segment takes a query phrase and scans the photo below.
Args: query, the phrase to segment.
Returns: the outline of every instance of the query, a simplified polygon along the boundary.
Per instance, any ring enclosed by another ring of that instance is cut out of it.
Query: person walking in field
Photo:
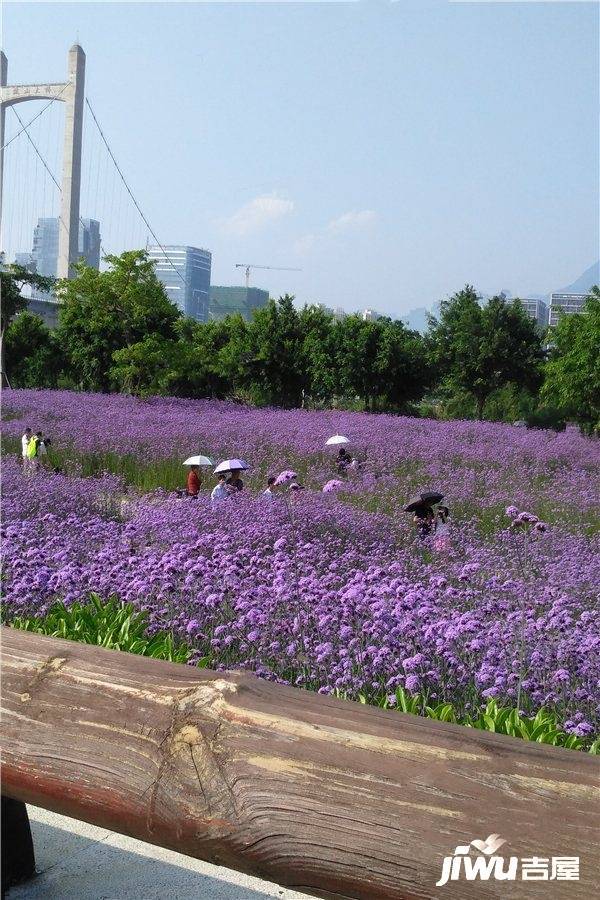
[[[22,460],[27,459],[27,455],[28,445],[30,440],[32,436],[32,430],[30,427],[26,427],[21,439],[22,443]]]
[[[41,438],[38,444],[38,452],[37,457],[40,465],[44,465],[45,463],[44,457],[47,457],[48,449],[51,445],[51,439],[47,437],[41,437]]]
[[[28,443],[27,450],[27,474],[33,474],[39,470],[39,456],[41,455],[39,451],[40,445],[43,440],[43,435],[41,431],[31,436]],[[44,453],[46,452],[44,447]]]
[[[341,474],[345,474],[348,468],[352,461],[352,457],[345,448],[344,446],[341,446],[338,452],[337,461],[337,471]]]
[[[194,498],[197,498],[199,494],[201,484],[200,469],[198,465],[191,465],[188,472],[186,485],[187,491],[187,495]]]
[[[269,500],[269,501],[275,499],[275,484],[276,480],[275,476],[269,476],[267,482],[267,487],[261,495],[262,499]]]
[[[240,469],[232,469],[227,484],[234,491],[242,491],[244,487],[244,483],[240,476]]]
[[[443,551],[449,548],[450,544],[450,527],[448,522],[449,514],[449,508],[445,505],[439,505],[435,515],[434,548],[438,551]]]
[[[218,474],[218,483],[213,489],[211,495],[211,502],[216,503],[231,497],[231,489],[228,485],[227,480],[227,475],[224,471]]]
[[[420,539],[424,539],[427,537],[433,532],[435,524],[435,516],[432,508],[427,506],[423,506],[414,510],[413,523],[417,528]]]

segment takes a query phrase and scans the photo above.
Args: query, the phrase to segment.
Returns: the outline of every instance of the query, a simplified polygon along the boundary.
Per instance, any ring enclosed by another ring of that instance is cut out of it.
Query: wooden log
[[[1,800],[1,867],[2,897],[8,888],[31,878],[35,873],[35,861],[33,844],[27,810],[24,802],[2,795]]]
[[[272,684],[243,673],[214,673],[3,628],[2,659],[2,790],[9,796],[234,869],[254,874],[321,897],[403,900],[443,897],[456,900],[542,897],[590,900],[598,883],[599,760],[591,756],[367,707]],[[444,858],[474,839],[482,839],[497,833],[506,841],[499,853],[507,857],[580,857],[580,880],[536,882],[459,879],[438,887]]]

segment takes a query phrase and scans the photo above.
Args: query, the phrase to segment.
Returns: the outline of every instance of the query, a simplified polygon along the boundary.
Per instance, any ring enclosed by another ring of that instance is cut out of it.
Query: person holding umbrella
[[[422,540],[429,536],[434,529],[435,521],[434,513],[432,508],[427,506],[421,506],[414,509],[413,522],[417,527],[419,536]]]
[[[242,491],[244,487],[244,483],[240,476],[240,469],[232,469],[229,477],[227,480],[227,485],[234,491]]]
[[[201,482],[199,465],[194,464],[189,467],[189,471],[187,476],[186,487],[188,496],[192,497],[197,499],[200,490]]]
[[[214,474],[218,475],[224,473],[227,477],[225,482],[228,488],[234,491],[239,491],[243,490],[244,485],[239,472],[249,469],[249,465],[244,460],[236,458],[222,461],[214,470]]]
[[[426,491],[414,498],[404,507],[404,511],[413,513],[413,522],[417,527],[420,539],[424,539],[430,535],[434,530],[435,526],[435,517],[433,509],[434,505],[442,500],[444,495],[439,492],[431,491]]]
[[[339,473],[344,474],[349,467],[353,463],[353,458],[343,446],[338,450],[337,461],[337,469]]]
[[[200,474],[200,466],[212,466],[213,462],[208,456],[196,455],[188,458],[182,465],[190,467],[186,479],[186,491],[185,495],[196,498],[198,497],[202,480]]]

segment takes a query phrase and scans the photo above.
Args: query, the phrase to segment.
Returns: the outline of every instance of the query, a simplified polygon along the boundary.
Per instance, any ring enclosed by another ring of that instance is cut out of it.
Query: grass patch
[[[16,617],[7,623],[12,627],[48,636],[66,639],[172,662],[185,663],[189,660],[192,650],[186,644],[177,641],[171,633],[163,632],[147,635],[147,614],[136,611],[131,604],[124,604],[114,597],[105,602],[97,594],[91,594],[86,603],[77,602],[67,608],[62,602],[55,603],[45,617]]]

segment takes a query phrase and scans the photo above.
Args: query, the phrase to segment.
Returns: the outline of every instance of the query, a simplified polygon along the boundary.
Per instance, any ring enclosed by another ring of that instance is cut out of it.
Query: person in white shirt
[[[273,476],[269,476],[267,483],[267,488],[262,493],[261,497],[266,500],[273,500],[275,497],[275,490],[274,490],[276,478]]]
[[[231,495],[231,490],[226,483],[227,473],[219,473],[218,478],[218,482],[211,494],[211,501],[214,503],[229,498]]]

